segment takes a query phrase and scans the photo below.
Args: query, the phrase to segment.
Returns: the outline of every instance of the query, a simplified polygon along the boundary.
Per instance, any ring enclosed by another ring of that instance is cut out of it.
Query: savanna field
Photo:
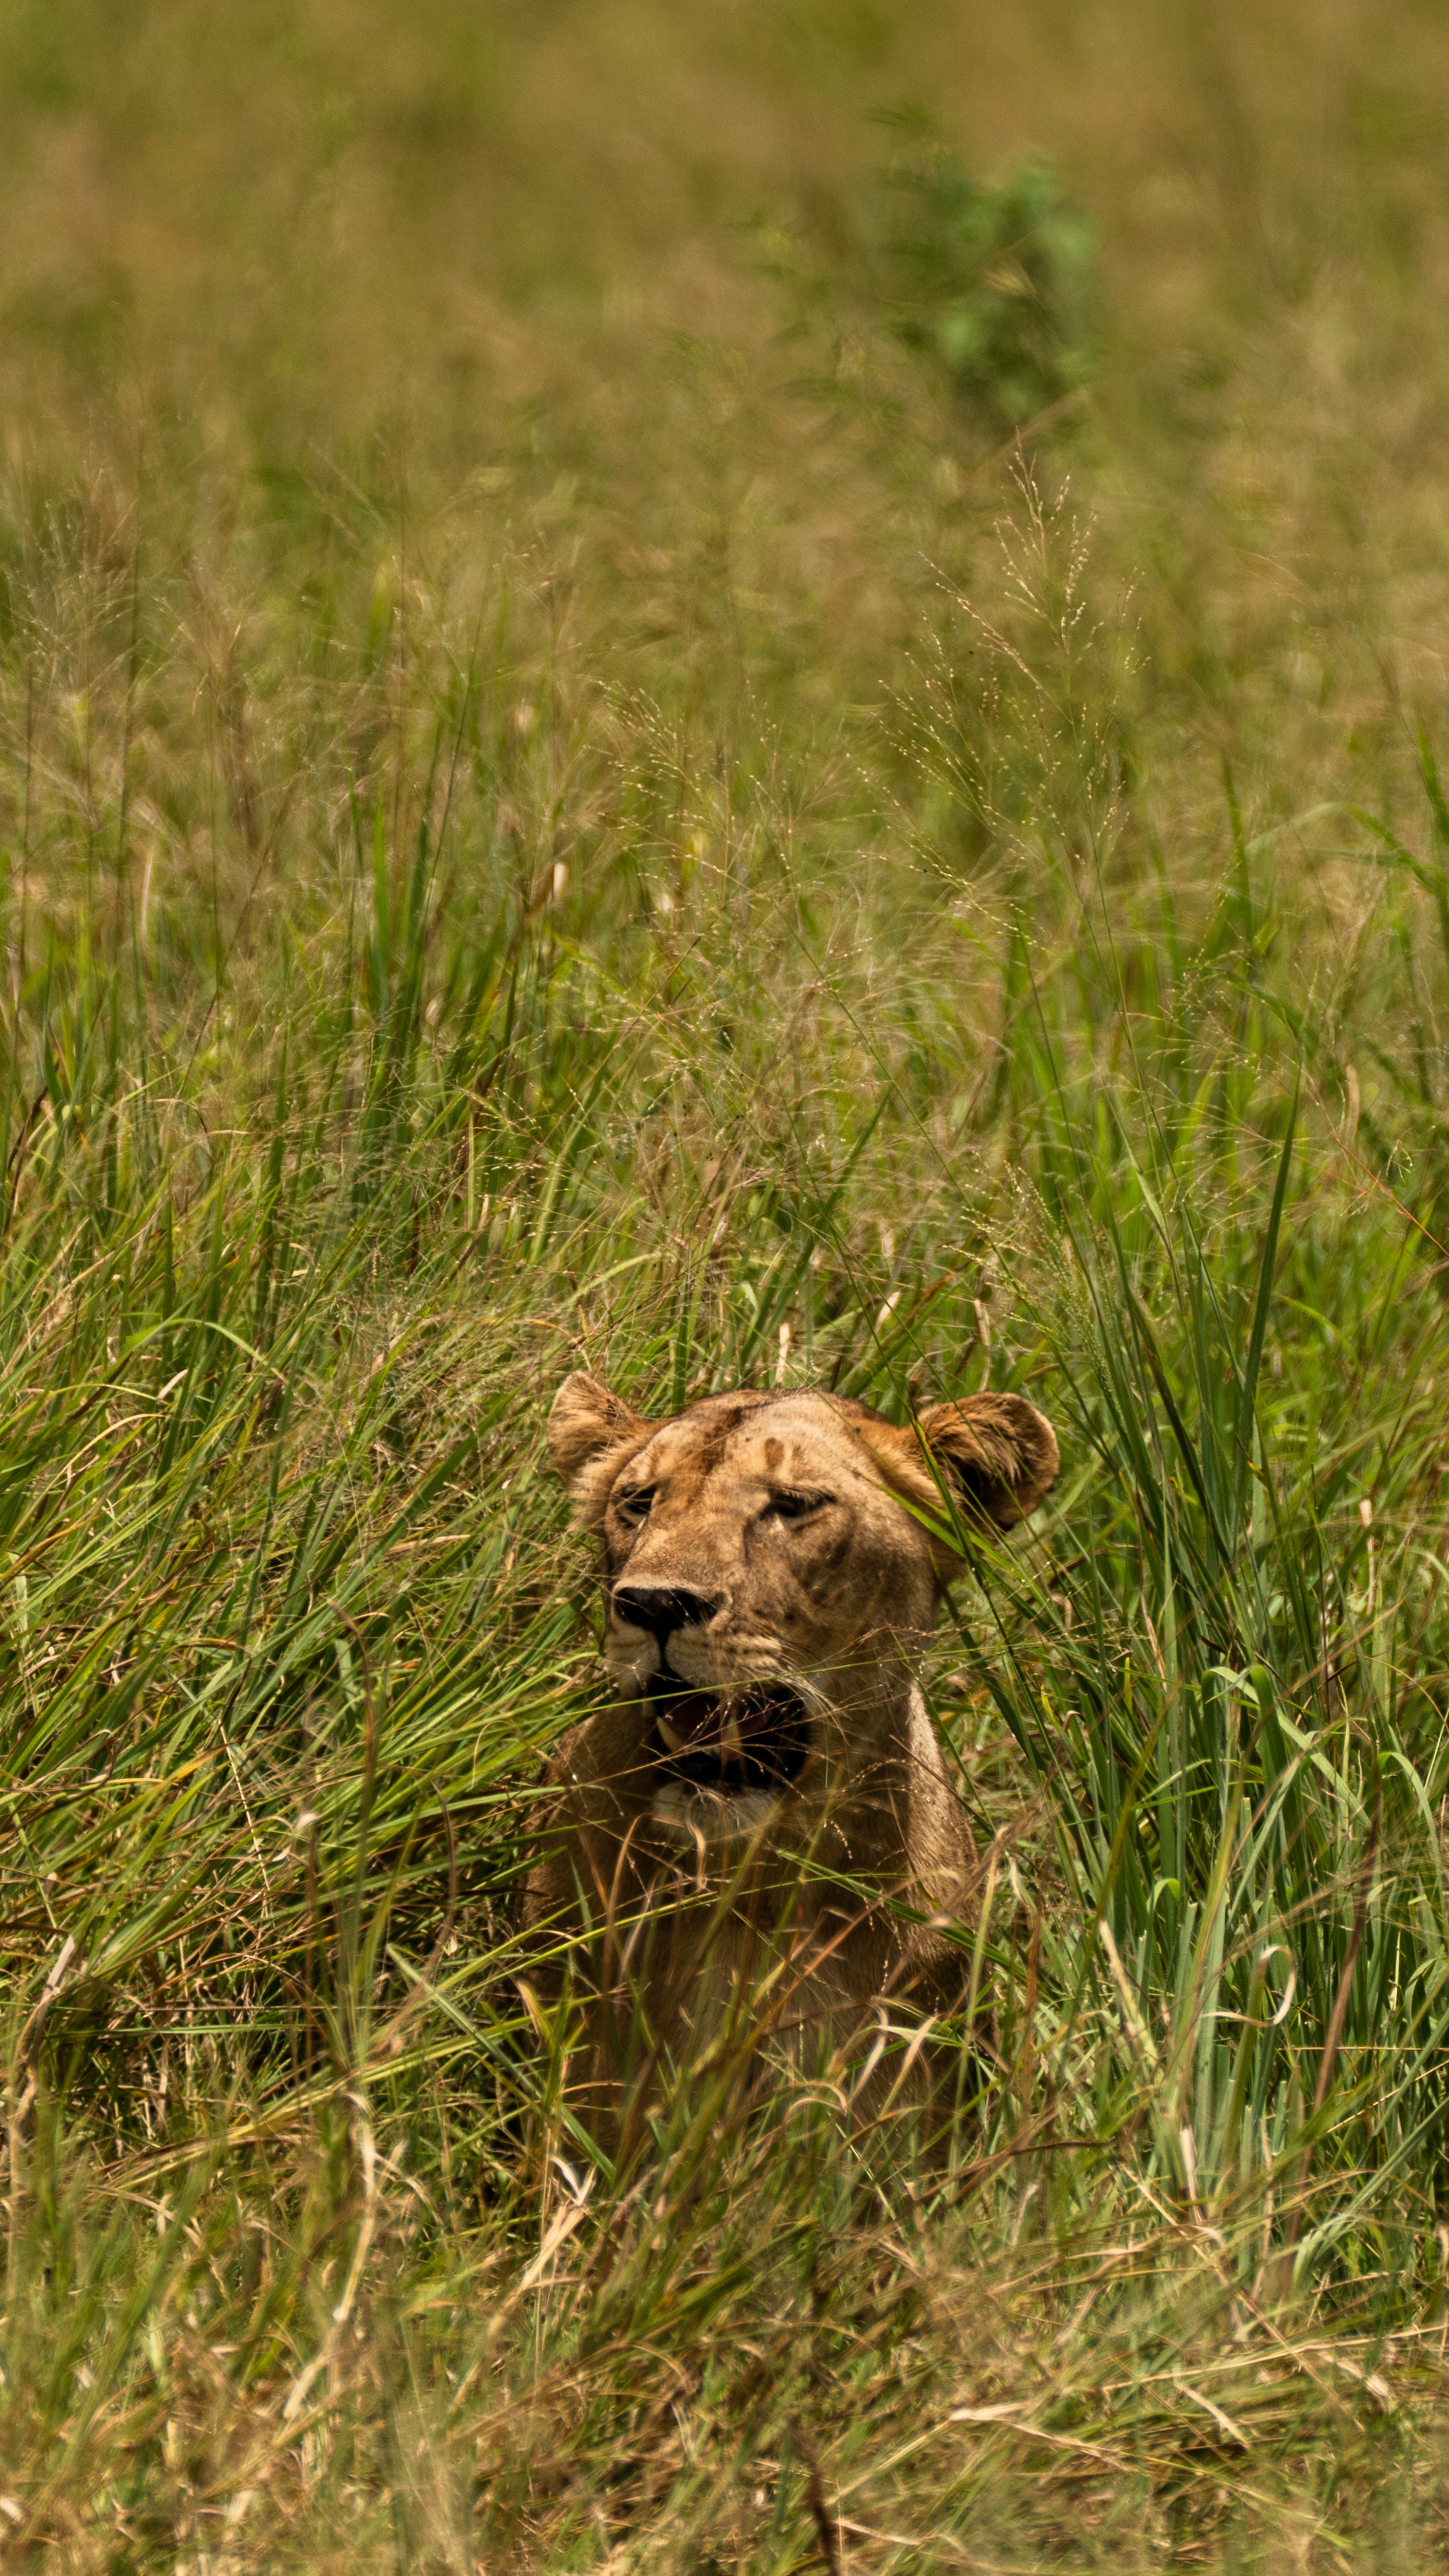
[[[669,2571],[1399,2571],[1449,2544],[1449,687],[1449,20],[1416,0],[1167,9],[873,0],[464,0],[8,5],[0,15],[0,2077],[0,2564],[63,2571]],[[595,1572],[542,1450],[553,1389],[585,1365],[650,1414],[732,1384],[833,1386],[892,1415],[985,1387],[1026,1391],[1057,1423],[1064,1470],[1044,1509],[957,1585],[925,1679],[986,1864],[969,1976],[996,2011],[997,2057],[947,2169],[914,2153],[909,2112],[861,2132],[847,2064],[745,2116],[726,2044],[678,2074],[615,2156],[570,2100],[570,2018],[531,1989],[517,1903],[550,1749],[599,1696]]]

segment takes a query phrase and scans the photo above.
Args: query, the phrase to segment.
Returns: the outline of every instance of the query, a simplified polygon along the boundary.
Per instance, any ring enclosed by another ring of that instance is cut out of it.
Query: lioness
[[[976,1852],[914,1673],[947,1583],[962,1561],[942,1534],[948,1490],[963,1521],[1009,1527],[1031,1511],[1053,1483],[1060,1457],[1051,1424],[1022,1396],[990,1393],[936,1406],[902,1430],[863,1403],[808,1391],[740,1391],[708,1398],[653,1426],[587,1372],[561,1385],[547,1427],[551,1459],[583,1524],[601,1537],[606,1616],[604,1656],[618,1699],[567,1737],[552,1774],[560,1789],[545,1850],[527,1887],[528,1920],[596,1935],[584,2092],[599,2107],[628,2090],[627,2024],[670,2057],[719,2023],[772,1957],[771,2016],[802,2048],[812,2030],[836,2043],[871,2020],[882,1998],[905,1994],[927,2011],[961,2000],[962,1951],[921,1918],[971,1920]]]

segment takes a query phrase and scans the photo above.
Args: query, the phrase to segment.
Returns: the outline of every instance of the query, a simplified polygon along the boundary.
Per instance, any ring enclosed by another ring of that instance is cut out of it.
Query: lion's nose
[[[681,1588],[636,1584],[616,1588],[612,1600],[616,1615],[630,1625],[649,1631],[661,1642],[677,1628],[704,1625],[714,1616],[720,1605],[718,1599],[710,1599]]]

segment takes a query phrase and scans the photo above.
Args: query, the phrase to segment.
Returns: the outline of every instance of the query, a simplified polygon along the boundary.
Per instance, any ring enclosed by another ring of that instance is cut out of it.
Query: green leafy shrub
[[[896,207],[887,242],[888,293],[899,338],[939,362],[956,391],[1010,428],[1056,404],[1088,382],[1092,369],[1090,324],[1095,243],[1090,222],[1064,198],[1054,166],[1042,158],[1028,158],[993,183],[977,180],[954,150],[927,143],[883,175]]]

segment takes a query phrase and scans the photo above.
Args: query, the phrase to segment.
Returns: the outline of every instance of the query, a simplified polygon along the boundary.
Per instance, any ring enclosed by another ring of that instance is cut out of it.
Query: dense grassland
[[[1449,1429],[1449,727],[1445,704],[1449,26],[1409,0],[1209,10],[765,0],[187,6],[11,5],[0,20],[0,1389],[0,1910],[5,2266],[0,2336],[0,2560],[68,2569],[895,2570],[1426,2565],[1449,2525],[1441,2357],[1449,2319]],[[596,1690],[588,1557],[541,1462],[551,1389],[585,1361],[649,1410],[737,1381],[829,1383],[893,1411],[984,1385],[1025,1387],[1059,1424],[1065,1471],[1030,1532],[959,1585],[928,1683],[990,1866],[972,1973],[996,1997],[1001,2064],[948,2176],[851,2127],[849,2065],[744,2120],[729,2043],[667,2090],[651,2132],[611,2163],[570,2109],[566,2028],[520,1998],[513,1899],[547,1751]],[[1045,154],[1094,231],[1091,355],[1018,427],[892,306],[890,165],[916,101],[979,173]]]

